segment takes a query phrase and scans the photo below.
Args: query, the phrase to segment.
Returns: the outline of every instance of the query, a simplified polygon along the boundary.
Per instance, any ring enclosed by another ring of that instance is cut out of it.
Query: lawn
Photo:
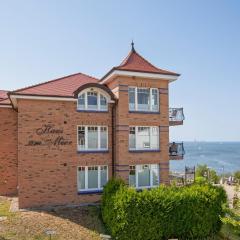
[[[46,229],[50,229],[56,231],[56,235],[52,237],[52,240],[61,240],[92,239],[96,240],[100,239],[100,233],[106,233],[100,217],[100,211],[99,207],[91,206],[86,207],[66,208],[59,208],[52,211],[27,211],[23,212],[11,213],[9,211],[10,204],[9,200],[4,200],[0,198],[0,216],[6,216],[8,220],[0,221],[0,240],[46,240],[50,238],[45,234]]]
[[[100,207],[92,206],[69,208],[57,208],[53,211],[28,211],[13,213],[9,212],[10,201],[0,197],[0,216],[6,216],[8,220],[0,221],[0,240],[47,240],[50,238],[44,233],[48,229],[56,231],[56,235],[52,237],[52,240],[85,240],[91,239],[96,240],[100,240],[100,234],[105,232],[104,226],[101,220],[100,213]],[[223,226],[220,236],[213,239],[216,240],[240,240],[240,238],[231,233],[227,227],[228,226]],[[225,237],[229,235],[229,238]]]

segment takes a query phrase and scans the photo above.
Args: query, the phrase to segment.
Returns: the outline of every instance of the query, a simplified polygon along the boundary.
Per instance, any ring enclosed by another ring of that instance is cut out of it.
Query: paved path
[[[221,185],[223,186],[227,194],[228,199],[230,206],[231,207],[232,207],[233,199],[234,196],[236,192],[235,190],[235,186],[231,186],[226,184]],[[240,197],[240,193],[238,191],[238,197]]]

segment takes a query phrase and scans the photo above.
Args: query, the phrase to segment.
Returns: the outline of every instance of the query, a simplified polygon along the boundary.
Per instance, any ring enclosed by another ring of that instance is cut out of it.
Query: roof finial
[[[135,52],[134,43],[132,39],[131,45],[132,47],[132,51]]]

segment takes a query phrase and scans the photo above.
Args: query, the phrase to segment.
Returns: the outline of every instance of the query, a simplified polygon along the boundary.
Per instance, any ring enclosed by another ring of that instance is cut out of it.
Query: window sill
[[[109,111],[107,110],[82,110],[78,109],[75,111],[80,112],[94,113],[106,113]]]
[[[129,110],[129,113],[143,114],[160,114],[160,111],[139,111]]]
[[[77,150],[77,153],[107,153],[110,151],[108,150]]]
[[[138,149],[140,150],[136,149],[138,150],[130,149],[129,148],[129,152],[137,153],[148,152],[160,152],[160,149]]]
[[[104,191],[102,190],[87,190],[85,191],[78,191],[78,195],[91,194],[100,194]]]

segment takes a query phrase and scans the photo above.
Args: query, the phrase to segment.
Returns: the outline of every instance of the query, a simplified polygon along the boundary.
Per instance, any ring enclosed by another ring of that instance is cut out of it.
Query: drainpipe
[[[116,146],[115,148],[116,140],[116,109],[117,99],[115,99],[115,101],[112,106],[112,177],[115,177],[115,170],[116,154]]]

